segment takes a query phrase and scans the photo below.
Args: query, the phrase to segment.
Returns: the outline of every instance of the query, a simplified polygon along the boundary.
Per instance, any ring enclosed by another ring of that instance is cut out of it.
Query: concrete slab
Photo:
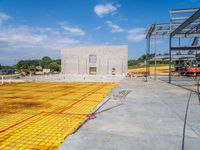
[[[28,76],[21,78],[24,79],[26,81],[30,81],[30,82],[34,81],[38,81],[55,82],[118,82],[122,80],[125,76],[123,75],[65,75],[58,74],[54,75],[38,75]]]
[[[60,147],[57,149],[62,150],[80,150],[84,149],[91,150],[97,149],[102,150],[119,150],[123,149],[130,150],[136,149],[139,150],[150,149],[154,150],[169,149],[175,150],[181,149],[183,124],[184,120],[185,110],[190,91],[184,89],[173,85],[170,85],[165,82],[151,80],[147,83],[139,79],[128,80],[126,79],[119,83],[118,90],[133,90],[126,98],[121,106],[121,100],[117,100],[111,99],[99,112],[96,119],[90,121],[86,124],[76,133],[67,137]],[[200,144],[200,107],[198,104],[197,95],[192,94],[191,101],[189,108],[186,132],[185,145],[185,149],[199,150]],[[102,111],[113,107],[115,108],[106,111]]]

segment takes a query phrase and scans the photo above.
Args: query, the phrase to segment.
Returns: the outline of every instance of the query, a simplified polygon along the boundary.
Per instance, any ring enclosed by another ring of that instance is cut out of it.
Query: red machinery
[[[200,67],[190,67],[186,68],[186,71],[189,73],[200,73]]]
[[[190,75],[195,75],[200,74],[200,65],[197,60],[191,59],[190,59],[186,61],[182,61],[181,64],[179,61],[179,65],[177,62],[175,66],[175,71],[179,72],[181,76],[182,75],[187,75],[185,76]]]

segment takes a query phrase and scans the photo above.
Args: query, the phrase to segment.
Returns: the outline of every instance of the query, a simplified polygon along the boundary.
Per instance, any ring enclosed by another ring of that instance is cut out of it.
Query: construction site
[[[200,47],[199,43],[200,31],[200,8],[192,8],[190,9],[175,9],[169,10],[170,19],[163,23],[151,24],[146,28],[146,49],[145,66],[137,68],[128,69],[128,45],[80,46],[61,49],[61,73],[52,75],[22,75],[18,73],[10,75],[2,74],[0,82],[0,150],[52,150],[56,149],[61,150],[79,150],[83,149],[92,150],[99,149],[112,150],[145,150],[180,150],[199,150],[200,146],[200,68]],[[156,42],[160,39],[168,40],[169,49],[166,54],[160,55]],[[166,63],[158,66],[157,61]]]

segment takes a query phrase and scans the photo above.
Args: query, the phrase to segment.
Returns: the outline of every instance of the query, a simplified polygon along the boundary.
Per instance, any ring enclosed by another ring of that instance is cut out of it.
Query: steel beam
[[[148,30],[146,36],[146,38],[150,38],[155,29],[155,24],[152,24]]]
[[[156,24],[156,27],[165,27],[176,26],[180,26],[182,24],[180,23],[170,23],[172,24],[168,23],[162,23],[160,24]],[[196,21],[196,22],[191,23],[191,25],[198,25],[200,22],[200,21]]]
[[[188,13],[195,12],[200,8],[192,8],[190,9],[173,9],[168,12],[172,14],[181,13]]]
[[[178,51],[181,50],[200,50],[200,46],[179,46],[177,47],[171,47],[171,50],[175,51],[178,50]]]
[[[200,33],[187,33],[189,34],[185,33],[179,33],[181,34],[177,34],[173,37],[180,38],[189,38],[196,37],[200,37]],[[162,32],[152,33],[152,39],[153,37],[154,39],[153,35],[155,35],[156,34],[158,38],[168,38],[169,36],[170,31],[166,32]]]
[[[186,20],[190,17],[188,16],[186,17],[172,17],[171,19],[172,21],[177,20]]]
[[[170,34],[171,37],[175,36],[178,32],[179,33],[185,28],[200,17],[200,9],[197,10],[199,11],[197,11],[190,17],[179,26]]]
[[[182,55],[178,54],[179,55],[175,54],[172,54],[172,58],[180,59],[185,58],[194,58],[195,56],[195,54],[180,54]],[[169,55],[157,55],[156,58],[159,59],[167,59],[165,58],[169,59]],[[154,57],[151,59],[152,62],[155,58]]]
[[[170,32],[170,29],[162,29],[160,30],[156,30],[153,32]],[[186,28],[181,31],[186,31],[186,32],[191,30],[191,28]],[[176,29],[171,29],[171,31],[174,31]]]
[[[168,37],[170,33],[170,29],[161,29],[163,28],[159,29],[157,28],[160,27],[168,27],[170,28],[170,24],[157,24],[156,23],[155,28],[156,29],[150,28],[149,29],[146,34],[147,34],[146,37],[147,39],[147,36],[151,36],[156,34],[159,36],[157,37],[161,37],[164,38],[165,36]],[[195,27],[193,26],[192,28],[187,28],[182,30],[186,32],[184,33],[180,33],[175,35],[175,37],[183,37],[187,38],[194,37],[200,37],[200,33],[191,33],[187,31],[193,30],[191,29]],[[172,26],[177,26],[181,24],[179,24],[172,24]],[[195,23],[197,26],[198,24],[199,26],[200,22],[199,23]],[[176,29],[172,29],[173,32]]]
[[[192,26],[190,30],[186,32],[186,34],[188,33],[192,33],[189,31],[196,30],[195,32],[197,32],[200,28],[200,22],[198,25],[194,25],[193,28]]]

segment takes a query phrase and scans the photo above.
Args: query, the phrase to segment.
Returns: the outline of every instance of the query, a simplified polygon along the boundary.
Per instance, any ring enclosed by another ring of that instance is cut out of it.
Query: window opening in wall
[[[96,55],[89,55],[89,63],[95,64],[97,62],[97,58]]]
[[[92,75],[96,75],[97,73],[97,68],[95,67],[89,67],[89,74]]]

